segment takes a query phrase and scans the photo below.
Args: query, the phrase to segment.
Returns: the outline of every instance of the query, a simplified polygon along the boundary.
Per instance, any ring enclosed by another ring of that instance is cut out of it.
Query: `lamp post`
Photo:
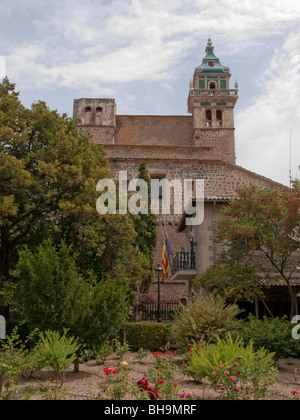
[[[158,264],[155,269],[156,277],[157,277],[158,291],[158,309],[157,318],[157,322],[161,322],[161,310],[160,293],[160,282],[161,276],[163,269],[161,265],[159,264]]]
[[[197,246],[197,242],[194,242],[194,238],[193,235],[189,235],[188,240],[189,238],[190,246],[190,250],[191,248],[190,255],[190,268],[193,269],[195,268],[195,249]]]

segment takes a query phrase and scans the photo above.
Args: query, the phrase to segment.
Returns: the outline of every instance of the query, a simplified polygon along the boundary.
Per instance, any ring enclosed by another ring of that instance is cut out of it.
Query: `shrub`
[[[292,357],[299,358],[300,356],[300,342],[292,337],[292,329],[295,325],[288,321],[286,317],[278,318],[269,318],[265,317],[261,320],[256,319],[253,315],[248,316],[249,321],[243,329],[243,338],[246,343],[252,341],[255,348],[258,349],[262,347],[270,351],[275,353],[275,359]]]
[[[254,350],[252,343],[244,347],[242,339],[238,336],[234,341],[229,333],[224,341],[218,338],[216,343],[212,344],[204,343],[199,349],[194,344],[188,364],[188,368],[194,378],[200,381],[205,378],[208,378],[214,390],[220,393],[222,399],[263,399],[266,395],[268,386],[274,383],[277,372],[273,358],[275,353],[268,353],[265,349]]]
[[[37,333],[36,329],[24,340],[21,339],[16,325],[12,331],[10,335],[7,335],[6,340],[1,341],[0,358],[0,399],[5,398],[10,395],[10,389],[12,384],[18,384],[18,374],[24,374],[28,371],[35,369],[37,364],[36,356],[34,352],[30,352],[28,348],[30,343],[34,338]],[[6,392],[4,397],[2,391],[4,386]]]
[[[224,337],[227,332],[237,333],[241,326],[241,321],[236,318],[240,311],[237,305],[233,304],[227,305],[225,301],[222,297],[212,294],[210,294],[203,298],[195,297],[186,305],[182,307],[181,311],[176,314],[173,330],[174,341],[176,342],[176,347],[179,351],[184,352],[195,343],[202,341],[210,343],[216,341],[217,337]]]
[[[79,348],[77,341],[72,337],[67,337],[67,331],[65,328],[63,335],[61,335],[56,331],[47,331],[44,333],[40,333],[40,341],[35,350],[38,356],[38,361],[43,367],[47,367],[51,368],[54,372],[58,374],[63,383],[65,376],[65,371],[70,365],[77,357],[76,352]]]
[[[77,338],[82,347],[82,354],[96,350],[109,339],[117,334],[123,321],[128,315],[130,310],[129,289],[129,281],[124,277],[107,272],[104,278],[97,278],[90,272],[89,276],[84,276],[80,269],[76,266],[77,255],[72,245],[68,245],[63,241],[57,246],[53,245],[51,240],[45,240],[39,246],[35,252],[25,249],[21,252],[18,265],[20,284],[18,291],[18,302],[21,311],[29,326],[36,327],[41,331],[51,330],[63,333],[64,328],[69,329],[69,334]],[[78,369],[78,364],[74,364],[74,368]]]
[[[126,340],[128,344],[133,350],[137,350],[141,348],[152,350],[160,349],[164,349],[170,345],[171,335],[171,331],[172,325],[164,323],[144,322],[131,322],[126,324],[125,329],[126,336]]]

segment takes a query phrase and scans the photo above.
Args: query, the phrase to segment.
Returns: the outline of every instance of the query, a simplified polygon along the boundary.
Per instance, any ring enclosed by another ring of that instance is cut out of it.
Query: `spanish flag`
[[[169,257],[172,253],[170,245],[168,240],[168,236],[166,234],[165,242],[164,240],[162,251],[162,267],[163,269],[161,277],[161,283],[163,283],[165,279],[169,278],[168,277],[169,263]]]

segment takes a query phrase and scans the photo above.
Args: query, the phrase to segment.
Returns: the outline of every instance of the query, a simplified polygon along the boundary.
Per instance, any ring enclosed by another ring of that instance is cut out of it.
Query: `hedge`
[[[171,339],[171,335],[172,323],[140,322],[127,322],[125,328],[125,340],[132,350],[137,350],[141,348],[152,350],[163,350],[167,346],[172,346]]]

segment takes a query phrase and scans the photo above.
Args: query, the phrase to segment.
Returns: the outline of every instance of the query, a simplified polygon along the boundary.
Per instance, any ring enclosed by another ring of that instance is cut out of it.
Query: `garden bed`
[[[79,373],[74,373],[72,367],[67,370],[64,384],[58,393],[59,398],[81,400],[105,398],[105,394],[99,395],[100,391],[100,384],[105,382],[106,378],[104,370],[105,367],[116,369],[121,359],[114,354],[110,355],[104,364],[100,364],[94,359],[80,365],[80,369]],[[278,363],[279,371],[278,379],[274,385],[269,388],[270,394],[267,399],[276,400],[289,400],[292,396],[291,392],[296,390],[300,392],[300,359],[280,359]],[[27,379],[21,378],[18,387],[18,391],[25,391],[32,400],[53,398],[54,394],[50,389],[50,383],[53,385],[56,379],[54,374],[50,370],[42,369],[44,370],[34,372],[31,378]],[[173,361],[177,366],[173,377],[174,383],[178,384],[178,394],[184,390],[186,394],[190,393],[197,399],[215,399],[219,398],[217,394],[206,385],[197,383],[192,378],[185,375],[182,369],[182,358],[177,355],[173,355]],[[130,367],[129,380],[134,383],[146,376],[148,369],[155,366],[156,361],[151,353],[146,356],[142,360],[138,360],[136,351],[125,354],[124,359]],[[130,398],[135,399],[131,395]]]

